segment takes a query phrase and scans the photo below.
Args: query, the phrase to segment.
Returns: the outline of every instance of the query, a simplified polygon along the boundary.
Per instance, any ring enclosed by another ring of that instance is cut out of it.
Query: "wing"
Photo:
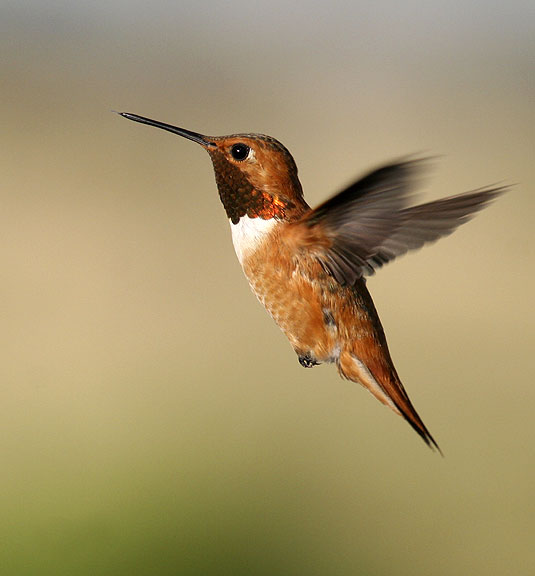
[[[377,268],[410,250],[414,250],[451,233],[504,191],[506,187],[486,188],[417,206],[409,207],[410,196],[416,184],[422,161],[408,161],[384,166],[372,172],[304,216],[292,225],[294,239],[313,253],[324,269],[341,284],[354,285],[359,277],[373,274]]]
[[[498,196],[507,190],[507,186],[506,187],[485,188],[475,191],[457,195],[402,210],[399,214],[399,224],[395,231],[385,241],[372,258],[373,267],[377,268],[410,250],[418,249],[424,245],[435,241],[452,233],[457,227],[466,222]]]

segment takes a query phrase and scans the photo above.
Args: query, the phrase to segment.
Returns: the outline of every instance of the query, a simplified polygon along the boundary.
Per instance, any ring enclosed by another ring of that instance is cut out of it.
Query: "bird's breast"
[[[338,315],[335,309],[336,294],[339,290],[332,278],[326,276],[320,265],[310,256],[296,253],[284,240],[285,222],[244,218],[240,218],[240,222],[231,228],[234,245],[245,274],[254,293],[289,339],[293,347],[301,354],[308,354],[320,361],[335,360],[338,353],[338,327],[335,319]]]

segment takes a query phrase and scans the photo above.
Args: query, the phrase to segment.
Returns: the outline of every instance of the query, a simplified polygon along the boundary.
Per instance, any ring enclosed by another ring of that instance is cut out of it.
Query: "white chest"
[[[238,259],[242,265],[245,258],[252,254],[266,238],[277,224],[275,219],[266,220],[261,218],[250,218],[247,216],[242,216],[237,224],[230,223],[233,243]]]

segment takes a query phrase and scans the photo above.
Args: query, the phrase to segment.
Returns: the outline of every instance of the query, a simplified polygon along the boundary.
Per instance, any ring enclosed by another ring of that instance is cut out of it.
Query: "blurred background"
[[[83,2],[4,0],[0,9],[1,78],[0,189],[0,459],[0,566],[4,575],[62,574],[471,575],[533,574],[535,457],[533,361],[534,341],[535,5],[528,1],[423,3],[417,2]],[[309,204],[317,204],[375,165],[412,152],[438,156],[421,195],[427,200],[496,183],[515,183],[515,188],[451,237],[389,266],[369,281],[398,370],[420,414],[444,451],[444,459],[428,450],[410,427],[354,384],[340,380],[333,366],[303,371],[287,341],[250,292],[233,251],[227,220],[219,201],[208,155],[190,141],[121,119],[110,110],[130,111],[211,135],[258,131],[278,137],[294,154]]]

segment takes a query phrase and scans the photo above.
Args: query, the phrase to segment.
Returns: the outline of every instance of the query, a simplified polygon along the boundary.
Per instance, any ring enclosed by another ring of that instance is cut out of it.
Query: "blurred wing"
[[[402,210],[398,215],[399,225],[395,230],[381,245],[371,260],[372,267],[376,269],[408,251],[417,249],[428,243],[433,242],[452,233],[459,226],[470,220],[474,215],[499,195],[506,191],[507,187],[499,187],[495,188],[487,188],[450,197]]]
[[[379,248],[392,234],[398,226],[397,215],[409,205],[410,196],[416,185],[422,161],[405,161],[384,166],[370,173],[313,210],[305,214],[294,226],[298,233],[300,246],[307,247],[314,252],[324,268],[328,270],[340,284],[352,284],[365,273],[373,274],[373,268],[369,261],[377,254]]]
[[[297,242],[314,254],[324,268],[341,284],[353,285],[360,276],[373,274],[377,268],[410,250],[416,249],[451,233],[505,190],[505,188],[487,188],[408,208],[410,196],[417,183],[417,177],[423,161],[410,161],[387,165],[369,174],[315,209],[306,213],[301,219],[293,224],[293,233]]]

